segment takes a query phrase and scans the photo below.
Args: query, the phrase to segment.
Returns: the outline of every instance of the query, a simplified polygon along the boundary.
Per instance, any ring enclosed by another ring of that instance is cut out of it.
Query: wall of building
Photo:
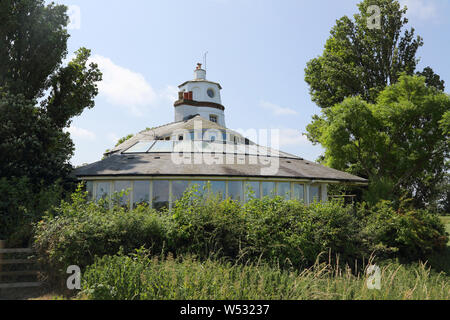
[[[212,114],[216,115],[218,119],[217,123],[221,126],[226,127],[225,122],[225,118],[224,111],[216,108],[208,107],[199,107],[188,105],[181,105],[176,107],[175,108],[175,121],[182,121],[187,117],[193,115],[198,114],[206,120],[210,120],[209,116]]]
[[[247,201],[249,197],[261,198],[265,196],[272,196],[277,195],[289,199],[302,201],[306,203],[310,203],[314,201],[327,201],[327,185],[324,183],[319,183],[311,184],[303,182],[272,180],[260,180],[254,179],[248,180],[236,179],[227,179],[203,180],[186,178],[184,179],[143,179],[135,180],[119,179],[111,180],[105,179],[91,180],[87,180],[87,190],[91,199],[98,199],[105,197],[110,199],[114,197],[114,193],[124,190],[128,190],[128,194],[121,198],[122,203],[126,205],[147,202],[152,206],[157,208],[166,207],[171,208],[172,204],[182,195],[185,189],[194,184],[201,190],[209,186],[214,193],[221,193],[223,197],[229,198],[240,201]]]

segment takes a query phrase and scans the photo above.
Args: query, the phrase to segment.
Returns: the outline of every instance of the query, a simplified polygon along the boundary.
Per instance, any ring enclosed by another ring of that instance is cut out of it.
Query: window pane
[[[133,207],[135,207],[143,203],[149,203],[149,199],[150,199],[149,195],[150,187],[150,182],[148,181],[135,181],[134,183],[133,196]]]
[[[250,182],[245,182],[245,192],[246,200],[252,198],[260,199],[260,183],[256,181],[252,181]]]
[[[277,193],[278,195],[283,197],[287,200],[291,199],[290,198],[290,183],[288,182],[281,182],[279,183],[278,184],[278,189]]]
[[[102,198],[106,198],[109,196],[110,186],[110,182],[99,182],[97,183],[96,194],[96,200],[98,200]]]
[[[268,196],[273,196],[275,192],[275,182],[262,182],[262,195],[263,197]]]
[[[310,186],[309,191],[309,199],[310,203],[314,202],[315,201],[320,201],[320,187],[318,186]]]
[[[86,190],[88,193],[87,198],[88,200],[92,200],[93,198],[93,181],[86,181]]]
[[[234,200],[241,201],[243,200],[243,185],[242,181],[229,181],[228,184],[228,197]]]
[[[114,184],[114,192],[117,193],[124,191],[126,194],[119,198],[119,204],[122,206],[128,206],[129,204],[129,195],[131,191],[131,182],[129,181],[115,181]],[[114,199],[119,195],[115,195],[116,196],[112,198]]]
[[[155,141],[142,141],[144,142],[139,142],[131,147],[132,148],[127,149],[124,153],[130,153],[143,152],[147,152],[154,142]]]
[[[293,199],[301,201],[304,201],[304,185],[302,184],[294,184],[293,193]]]
[[[159,140],[155,142],[155,143],[148,152],[172,152],[173,146],[173,141]]]
[[[190,186],[194,186],[195,188],[198,192],[198,193],[203,194],[206,184],[206,181],[191,181],[191,182]]]
[[[189,187],[189,181],[172,181],[172,200],[175,201],[181,198],[186,189]]]
[[[210,191],[215,194],[219,194],[221,199],[224,199],[225,197],[226,185],[225,181],[210,181]]]
[[[169,206],[169,181],[165,180],[154,180],[153,183],[153,195],[152,199],[153,203],[153,207],[156,209],[168,208]]]

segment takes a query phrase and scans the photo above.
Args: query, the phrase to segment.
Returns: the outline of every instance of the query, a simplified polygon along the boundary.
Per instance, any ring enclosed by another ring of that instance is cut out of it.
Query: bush
[[[318,255],[324,252],[328,253],[339,254],[342,260],[351,261],[362,256],[360,236],[359,232],[360,228],[358,221],[352,213],[352,206],[342,206],[341,202],[314,203],[308,206],[298,201],[286,201],[278,197],[274,199],[266,198],[262,200],[252,200],[244,206],[249,226],[247,239],[249,247],[256,255],[261,256],[268,260],[276,260],[282,264],[287,263],[296,267],[313,265]]]
[[[47,216],[36,225],[34,246],[40,262],[49,275],[60,276],[65,275],[66,268],[70,265],[77,265],[82,268],[92,263],[95,257],[118,252],[121,247],[126,254],[145,244],[147,248],[151,248],[156,252],[161,252],[166,240],[165,221],[168,217],[154,210],[141,206],[131,212],[119,206],[115,206],[110,209],[106,202],[102,201],[95,203],[86,200],[87,194],[81,191],[81,186],[73,195],[71,203],[63,201],[61,205],[56,211],[56,216]]]
[[[355,259],[368,258],[374,250],[392,257],[396,255],[410,260],[427,256],[444,248],[447,238],[441,222],[434,216],[424,211],[395,211],[389,202],[384,202],[370,209],[364,204],[355,209],[351,206],[345,206],[340,202],[333,201],[308,205],[295,201],[285,201],[281,197],[258,199],[253,199],[244,204],[229,199],[224,201],[206,192],[200,193],[194,189],[187,191],[170,212],[159,212],[143,205],[131,211],[116,204],[111,207],[103,201],[97,203],[86,201],[86,194],[79,189],[73,194],[71,203],[63,202],[54,215],[45,218],[36,225],[35,247],[39,257],[49,273],[64,276],[68,265],[77,265],[83,268],[93,263],[96,256],[114,255],[121,249],[126,255],[143,246],[150,249],[153,254],[171,253],[177,256],[189,253],[203,260],[212,256],[225,258],[231,261],[263,261],[275,263],[282,267],[304,268],[313,265],[320,254],[325,253],[326,258],[334,257],[343,263],[354,263]]]
[[[365,212],[365,228],[364,232],[373,250],[377,250],[381,253],[390,255],[395,254],[401,258],[409,260],[423,259],[427,259],[431,254],[445,250],[448,239],[444,224],[440,220],[438,216],[425,210],[404,208],[404,207],[394,210],[391,202],[387,201],[383,201],[368,209],[364,204],[359,209]]]
[[[17,178],[6,178],[4,177],[0,179],[0,240],[6,239],[10,247],[16,247],[28,246],[32,236],[33,223],[35,223],[44,215],[45,211],[51,209],[52,205],[57,205],[62,196],[63,190],[59,182],[49,186],[32,184],[29,179],[25,177]]]

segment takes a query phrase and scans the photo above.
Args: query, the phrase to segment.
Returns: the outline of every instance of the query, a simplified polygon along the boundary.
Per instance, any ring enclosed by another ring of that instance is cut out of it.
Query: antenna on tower
[[[208,51],[206,51],[203,56],[203,61],[204,69],[206,72],[206,57],[208,53]]]

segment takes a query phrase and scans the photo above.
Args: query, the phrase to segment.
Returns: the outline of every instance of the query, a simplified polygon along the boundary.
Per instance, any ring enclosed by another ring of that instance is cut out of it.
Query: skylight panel
[[[148,151],[152,145],[153,145],[154,141],[140,141],[128,149],[124,152],[122,153],[144,153]]]
[[[155,143],[148,152],[172,152],[173,150],[173,141],[159,140],[155,142]]]

